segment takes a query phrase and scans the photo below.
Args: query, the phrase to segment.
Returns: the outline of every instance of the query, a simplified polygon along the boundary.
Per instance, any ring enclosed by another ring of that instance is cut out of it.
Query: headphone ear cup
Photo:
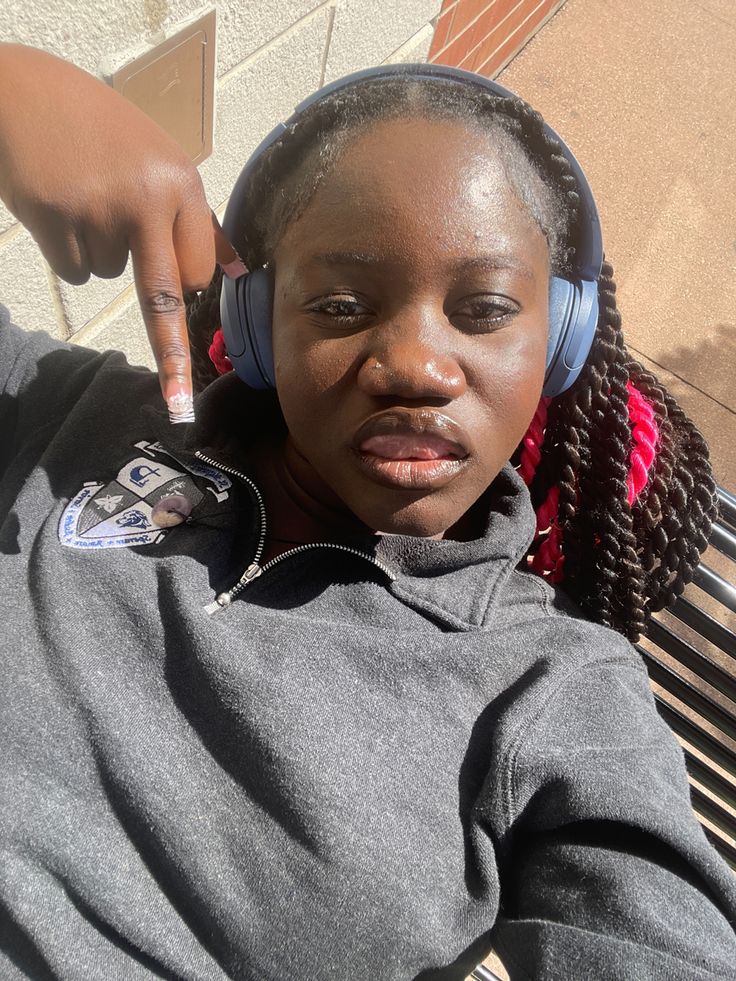
[[[245,298],[246,320],[249,332],[252,356],[261,383],[253,386],[259,388],[275,388],[275,375],[273,363],[273,349],[272,338],[274,282],[271,272],[265,268],[260,268],[249,274],[245,286]]]
[[[570,281],[557,276],[550,279],[549,310],[549,332],[546,369],[543,395],[553,397],[561,394],[569,388],[577,378],[589,354],[598,320],[598,290],[596,282],[588,280]]]
[[[263,268],[233,280],[226,276],[222,278],[220,302],[221,323],[228,355],[238,376],[251,388],[264,389],[275,387],[272,341],[273,281],[269,271]]]
[[[549,300],[549,328],[546,367],[546,377],[549,377],[550,373],[554,366],[569,325],[574,303],[574,286],[572,282],[559,277],[552,277],[550,281]]]

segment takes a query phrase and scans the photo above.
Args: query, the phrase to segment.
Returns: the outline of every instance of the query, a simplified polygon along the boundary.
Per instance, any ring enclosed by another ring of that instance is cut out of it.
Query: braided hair
[[[716,488],[704,439],[667,391],[625,349],[612,266],[604,261],[599,283],[599,319],[591,351],[579,378],[568,391],[553,399],[543,398],[513,459],[530,492],[538,527],[526,560],[531,570],[561,585],[588,618],[619,631],[634,642],[645,630],[649,616],[672,601],[692,579],[717,511]],[[364,81],[334,92],[305,110],[258,159],[241,223],[242,237],[233,243],[250,269],[266,265],[288,224],[301,214],[353,135],[378,121],[413,117],[461,122],[467,127],[492,136],[508,181],[547,240],[552,274],[565,275],[572,265],[577,245],[578,184],[557,141],[545,132],[541,116],[520,99],[502,97],[483,88],[450,81],[406,77]],[[219,322],[220,272],[205,292],[186,298],[195,388],[202,389],[222,371],[225,358]]]

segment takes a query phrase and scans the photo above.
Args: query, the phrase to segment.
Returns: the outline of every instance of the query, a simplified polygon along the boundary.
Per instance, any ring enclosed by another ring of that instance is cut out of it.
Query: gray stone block
[[[218,57],[217,72],[218,76],[227,72],[296,23],[300,19],[321,4],[325,0],[249,0],[248,4],[240,0],[220,0],[217,4],[217,39]]]
[[[384,64],[405,64],[426,62],[434,34],[434,26],[428,23],[385,59]]]
[[[288,118],[296,104],[318,87],[330,15],[330,8],[321,8],[312,16],[305,19],[293,30],[244,63],[241,70],[227,78],[217,91],[214,149],[213,155],[199,167],[210,204],[217,209],[226,200],[240,171],[250,154],[264,136],[281,120]]]
[[[41,48],[73,62],[93,74],[119,66],[133,55],[175,33],[193,13],[206,10],[200,0],[129,0],[111,3],[106,0],[87,0],[83,4],[72,0],[51,0],[41,3],[24,0],[8,0],[0,6],[0,38]]]
[[[85,284],[71,285],[57,278],[58,289],[65,318],[71,333],[75,333],[96,316],[103,309],[119,297],[122,292],[133,283],[132,264],[129,258],[125,271],[117,279],[102,279],[92,276]]]
[[[0,301],[8,308],[15,323],[28,330],[42,329],[57,337],[65,339],[66,332],[52,295],[44,260],[36,244],[26,231],[22,230],[19,234],[13,235],[0,249]]]
[[[335,17],[326,66],[325,82],[328,82],[357,69],[380,64],[425,26],[440,11],[441,0],[407,0],[401,3],[387,3],[383,0],[338,0],[335,10]]]
[[[109,319],[102,319],[92,327],[82,331],[71,338],[72,342],[101,351],[110,350],[123,351],[131,364],[145,366],[155,370],[155,362],[148,341],[140,309],[134,296],[130,302],[111,315]]]
[[[243,164],[263,136],[320,84],[330,23],[334,20],[326,66],[328,79],[383,60],[424,60],[432,38],[427,20],[438,12],[440,0],[411,0],[395,6],[375,0],[338,0],[337,6],[316,0],[258,0],[246,6],[239,0],[218,0],[218,71],[230,73],[216,88],[215,152],[200,168],[208,198],[215,209],[222,207]],[[0,38],[43,47],[95,73],[121,66],[131,55],[174,33],[188,20],[208,9],[196,0],[135,0],[125,4],[94,0],[78,5],[69,0],[52,0],[44,6],[22,0],[11,0],[0,8]],[[0,247],[0,296],[24,325],[44,327],[59,336],[77,333],[132,284],[131,264],[117,280],[93,279],[79,287],[54,279],[54,297],[44,262],[30,237],[24,232],[16,238],[11,231],[7,242]],[[0,205],[0,234],[13,228],[14,218]],[[110,337],[120,336],[112,326]]]
[[[0,235],[12,228],[16,223],[15,217],[6,209],[4,205],[0,201]]]

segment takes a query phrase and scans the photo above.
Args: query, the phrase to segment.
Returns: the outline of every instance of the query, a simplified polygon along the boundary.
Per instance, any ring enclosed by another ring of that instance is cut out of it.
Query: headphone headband
[[[520,99],[514,93],[492,80],[465,70],[448,66],[417,63],[413,64],[387,65],[360,70],[329,83],[300,102],[286,122],[277,124],[255,149],[238,177],[228,202],[223,221],[224,232],[232,242],[239,238],[239,224],[251,175],[261,154],[281,137],[294,122],[311,106],[333,93],[368,80],[402,77],[464,83],[483,88],[503,99]],[[546,135],[557,141],[571,168],[577,182],[581,199],[581,211],[578,224],[578,247],[576,251],[575,272],[582,279],[598,281],[603,259],[602,233],[597,207],[590,187],[581,166],[568,146],[548,124],[544,122],[543,127]]]
[[[563,392],[575,381],[588,355],[595,331],[598,315],[598,283],[603,261],[602,233],[595,200],[583,171],[575,157],[560,136],[545,123],[542,128],[546,136],[557,142],[576,180],[581,206],[577,215],[574,266],[569,277],[550,277],[549,335],[544,394],[552,397]],[[275,385],[271,347],[272,283],[266,269],[249,273],[246,281],[234,285],[226,276],[223,280],[221,302],[222,325],[227,348],[236,371],[247,384],[260,388]],[[361,70],[330,83],[301,102],[285,123],[279,123],[258,145],[240,173],[228,202],[223,221],[224,232],[231,241],[238,241],[240,222],[254,169],[262,154],[284,134],[313,105],[331,94],[366,81],[398,78],[430,80],[440,83],[465,84],[485,89],[498,98],[523,102],[519,97],[494,81],[468,71],[443,65],[401,64]]]

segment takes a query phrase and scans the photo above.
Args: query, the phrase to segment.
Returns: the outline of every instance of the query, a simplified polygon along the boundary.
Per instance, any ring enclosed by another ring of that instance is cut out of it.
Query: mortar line
[[[67,318],[59,286],[59,279],[41,253],[40,258],[42,263],[47,281],[51,298],[52,304],[61,335],[61,340],[68,341],[71,335],[71,328]]]
[[[131,305],[128,301],[135,296],[135,282],[128,286],[72,335],[73,343],[83,343],[90,335],[94,336],[95,329],[104,326],[104,322],[112,318],[112,316]]]
[[[300,27],[328,7],[334,7],[335,0],[324,0],[296,21],[279,34],[269,40],[246,56],[243,60],[236,64],[216,80],[218,87],[227,82],[242,71],[249,63],[269,50],[275,47],[282,41],[297,33]]]
[[[11,225],[4,231],[0,235],[0,248],[11,242],[22,233],[23,227],[24,227],[19,221],[15,220],[15,223]]]
[[[432,25],[431,21],[427,21],[415,32],[400,45],[389,54],[382,64],[394,64],[393,57],[399,52],[413,42],[428,28],[433,32],[436,28]]]
[[[544,27],[565,8],[566,0],[555,0],[555,4],[539,23],[534,33],[519,44],[495,70],[493,77],[496,80],[526,48],[526,47],[534,42]],[[475,70],[482,73],[482,69],[489,64],[490,59],[487,59],[480,68]]]
[[[328,58],[336,13],[336,9],[333,5],[330,12],[326,34],[320,73],[319,88],[321,89],[324,85]]]
[[[462,30],[459,34],[451,36],[434,57],[436,58],[445,52],[454,42],[460,38],[484,16],[492,7],[496,5],[497,0],[491,0],[488,5],[475,16]],[[496,30],[518,7],[525,0],[518,0],[515,7],[496,25],[492,28],[490,33]],[[481,39],[476,46],[474,46],[473,50],[481,44],[484,39]]]
[[[505,40],[500,43],[478,68],[477,71],[482,74],[485,66],[494,59],[498,52],[512,39],[520,32],[545,4],[548,0],[539,0],[536,6],[525,18],[521,23]],[[509,61],[519,53],[528,42],[534,39],[549,18],[545,17],[540,23],[533,35],[527,38],[525,42],[519,44],[510,57]],[[558,6],[553,7],[551,13],[554,14],[561,8],[562,4]]]

